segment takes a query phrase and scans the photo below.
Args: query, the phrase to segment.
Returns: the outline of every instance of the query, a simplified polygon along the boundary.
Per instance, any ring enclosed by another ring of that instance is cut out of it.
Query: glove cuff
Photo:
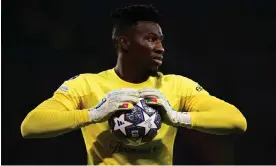
[[[191,128],[192,123],[191,121],[191,117],[189,113],[190,112],[176,112],[176,117],[177,125],[189,128]]]
[[[99,121],[100,120],[98,116],[97,115],[97,110],[93,109],[95,108],[90,108],[89,110],[88,108],[88,113],[90,122],[95,123]]]

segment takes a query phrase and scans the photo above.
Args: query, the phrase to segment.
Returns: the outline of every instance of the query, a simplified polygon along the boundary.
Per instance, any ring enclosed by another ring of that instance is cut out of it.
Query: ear
[[[130,41],[127,37],[123,36],[121,36],[118,38],[118,42],[122,50],[128,50],[129,49]]]

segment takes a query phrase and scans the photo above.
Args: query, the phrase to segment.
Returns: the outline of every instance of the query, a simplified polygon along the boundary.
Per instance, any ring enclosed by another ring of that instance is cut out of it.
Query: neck
[[[135,65],[135,63],[131,63],[131,61],[130,59],[122,58],[122,56],[120,55],[118,55],[117,62],[115,69],[116,74],[122,79],[127,82],[134,83],[141,83],[145,81],[149,78],[149,75],[144,72]],[[128,57],[126,56],[125,56],[123,57]]]

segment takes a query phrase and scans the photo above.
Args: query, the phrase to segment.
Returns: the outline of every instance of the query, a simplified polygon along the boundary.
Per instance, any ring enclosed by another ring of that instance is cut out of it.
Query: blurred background
[[[276,4],[273,0],[245,1],[221,1],[217,0],[211,1],[200,0],[194,1],[129,1],[125,0],[115,1],[100,0],[96,1],[88,0],[73,1],[69,0],[27,0],[23,1],[15,0],[4,0],[2,4],[2,135],[2,164],[87,164],[84,142],[80,131],[75,131],[56,138],[25,140],[21,137],[20,125],[27,113],[44,100],[52,96],[53,92],[66,80],[80,73],[95,73],[114,67],[116,60],[116,56],[111,40],[111,24],[110,13],[117,8],[132,4],[154,4],[164,16],[164,21],[161,25],[165,36],[164,45],[167,51],[164,56],[165,62],[161,69],[164,74],[174,73],[188,77],[200,83],[211,94],[230,102],[238,107],[248,120],[248,131],[243,135],[217,136],[205,134],[190,130],[180,129],[175,142],[174,164],[276,164],[275,107],[275,56]]]

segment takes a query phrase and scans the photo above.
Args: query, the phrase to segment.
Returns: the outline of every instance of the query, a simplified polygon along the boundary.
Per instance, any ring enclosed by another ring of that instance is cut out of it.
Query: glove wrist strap
[[[177,125],[185,127],[190,128],[192,123],[191,121],[191,117],[189,113],[190,112],[176,112],[176,117],[175,117]]]
[[[99,118],[97,114],[97,110],[94,108],[90,108],[89,110],[88,108],[88,113],[90,121],[90,122],[95,123],[99,121]]]

